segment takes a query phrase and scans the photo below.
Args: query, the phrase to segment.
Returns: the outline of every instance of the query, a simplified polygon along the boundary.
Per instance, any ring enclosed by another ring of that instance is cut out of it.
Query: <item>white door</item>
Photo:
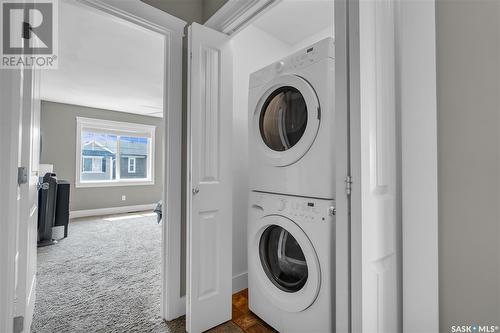
[[[21,143],[20,166],[26,168],[27,182],[21,184],[19,190],[20,195],[18,237],[16,259],[17,257],[17,275],[15,301],[15,315],[24,317],[24,332],[29,332],[33,316],[35,297],[37,254],[38,195],[37,189],[40,147],[40,111],[39,88],[39,72],[35,70],[24,70],[23,77],[23,91],[21,125],[22,138]]]
[[[188,29],[190,59],[189,64],[188,147],[189,170],[188,191],[188,209],[187,276],[187,330],[192,333],[204,331],[231,319],[232,273],[232,212],[231,167],[232,105],[232,60],[228,36],[198,24],[193,23]]]
[[[400,250],[398,199],[398,181],[396,127],[395,38],[394,1],[390,0],[359,1],[360,103],[360,131],[361,159],[361,186],[362,288],[362,331],[367,333],[372,332],[388,333],[401,331],[400,293],[401,293],[399,260]]]

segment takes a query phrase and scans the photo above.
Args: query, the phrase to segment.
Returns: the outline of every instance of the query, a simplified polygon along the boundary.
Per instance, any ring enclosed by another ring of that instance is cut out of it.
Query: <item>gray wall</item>
[[[189,24],[195,22],[202,24],[203,22],[203,9],[202,0],[140,0],[145,3],[164,11],[185,21]]]
[[[450,325],[469,324],[500,325],[500,216],[499,212],[500,202],[500,34],[500,1],[446,1],[438,0],[436,8],[438,125],[439,175],[439,199],[440,221],[439,236],[440,258],[440,324],[442,332],[450,332]]]
[[[205,22],[223,6],[228,0],[203,0],[202,2],[203,6],[202,8],[203,20]]]
[[[42,146],[41,163],[48,164],[54,164],[54,170],[59,179],[64,179],[70,181],[71,185],[70,210],[82,210],[114,207],[147,204],[151,204],[161,200],[163,188],[162,142],[163,132],[162,119],[158,118],[73,105],[42,101],[41,110],[41,126]],[[126,186],[106,187],[74,188],[76,173],[76,116],[137,123],[157,126],[155,144],[155,184],[143,186]],[[126,195],[126,201],[121,201],[122,195]]]

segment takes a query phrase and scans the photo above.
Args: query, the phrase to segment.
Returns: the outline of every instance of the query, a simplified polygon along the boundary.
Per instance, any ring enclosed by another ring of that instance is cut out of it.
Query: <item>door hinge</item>
[[[350,196],[352,191],[352,178],[351,176],[347,176],[345,179],[345,183],[346,185],[345,187],[346,195]]]
[[[18,167],[17,180],[18,185],[20,185],[28,183],[28,171],[26,167]]]
[[[16,316],[18,317],[14,317],[13,322],[13,332],[16,333],[22,332],[24,328],[24,317],[22,316]]]

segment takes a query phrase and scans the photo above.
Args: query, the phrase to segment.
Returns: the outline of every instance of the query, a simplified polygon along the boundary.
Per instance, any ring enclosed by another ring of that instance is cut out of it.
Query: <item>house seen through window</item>
[[[83,118],[78,118],[78,124],[79,136],[77,146],[79,153],[79,171],[77,175],[77,186],[102,185],[119,185],[125,183],[148,183],[152,182],[153,165],[154,127],[145,125],[113,122]]]
[[[90,157],[86,156],[88,157],[83,157],[83,173],[99,173],[106,172],[106,160],[104,159],[100,156],[92,156]]]

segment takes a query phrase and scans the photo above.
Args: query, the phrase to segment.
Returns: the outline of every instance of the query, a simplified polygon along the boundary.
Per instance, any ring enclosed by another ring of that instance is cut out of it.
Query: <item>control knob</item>
[[[276,70],[278,73],[282,71],[285,65],[286,64],[282,61],[278,61],[280,62],[277,62],[275,66]]]

